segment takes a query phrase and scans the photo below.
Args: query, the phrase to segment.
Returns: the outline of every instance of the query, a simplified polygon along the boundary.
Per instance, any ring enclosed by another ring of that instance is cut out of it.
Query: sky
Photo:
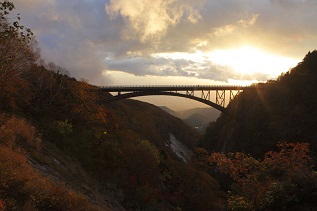
[[[42,57],[47,62],[52,62],[67,69],[72,77],[79,79],[83,78],[95,85],[191,85],[206,84],[210,85],[225,84],[247,84],[274,79],[300,62],[307,53],[317,48],[317,0],[158,0],[17,0],[13,0],[16,7],[15,13],[20,13],[22,25],[32,29],[38,42]],[[177,102],[165,97],[156,98],[144,97],[147,101],[157,104],[169,101],[172,108],[179,109],[178,104],[189,104],[184,99]]]

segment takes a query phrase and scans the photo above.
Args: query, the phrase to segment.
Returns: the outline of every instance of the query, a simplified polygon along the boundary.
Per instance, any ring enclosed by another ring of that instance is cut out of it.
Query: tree
[[[8,21],[8,17],[10,13],[15,8],[14,3],[6,0],[0,2],[0,21],[1,27],[0,31],[2,39],[7,38],[16,38],[26,43],[30,42],[32,39],[33,34],[31,30],[30,29],[20,25],[18,21],[22,18],[20,18],[19,14],[15,17],[15,21],[11,23],[9,22]]]
[[[33,39],[31,30],[20,25],[18,21],[20,18],[19,16],[9,19],[9,14],[14,8],[14,4],[8,1],[0,2],[0,109],[9,110],[13,110],[22,106],[30,100],[30,94],[28,85],[26,79],[31,68],[31,67],[39,57],[38,49],[36,49],[36,41]],[[17,21],[11,22],[8,21],[13,19],[17,19]]]
[[[317,194],[317,176],[313,169],[312,161],[308,154],[309,152],[309,145],[306,143],[290,143],[282,142],[277,145],[281,150],[278,152],[271,151],[266,153],[263,160],[258,160],[244,153],[231,153],[226,155],[222,153],[213,153],[209,159],[212,165],[216,165],[218,170],[223,173],[230,175],[234,182],[231,187],[230,198],[229,196],[228,205],[232,210],[253,209],[273,210],[290,209],[316,208],[317,204],[314,199],[314,194]]]
[[[39,136],[37,136],[37,133],[35,129],[29,122],[24,119],[18,118],[14,116],[7,116],[0,114],[0,144],[6,145],[7,147],[12,148],[16,147],[17,145],[26,147],[30,147],[34,148],[39,149],[40,147],[41,140]]]
[[[123,164],[121,165],[125,166],[125,171],[121,172],[124,174],[120,177],[124,180],[120,182],[122,183],[127,199],[133,202],[138,204],[143,208],[148,205],[155,203],[158,197],[158,193],[160,185],[160,171],[159,167],[160,159],[159,152],[157,148],[147,140],[137,140],[132,143],[128,142],[123,143],[122,150]]]

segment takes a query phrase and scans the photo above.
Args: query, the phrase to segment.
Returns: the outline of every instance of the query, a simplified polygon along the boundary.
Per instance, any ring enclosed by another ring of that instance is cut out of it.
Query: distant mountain
[[[179,114],[175,111],[165,106],[159,106],[159,108],[160,108],[166,112],[176,117],[180,118]]]
[[[200,133],[203,133],[208,126],[210,122],[214,122],[219,117],[220,113],[221,112],[213,108],[195,108],[187,110],[179,111],[175,111],[165,106],[161,106],[160,108],[170,114],[181,119],[188,125],[192,127],[197,129]]]
[[[198,108],[188,109],[190,110],[177,111],[178,114],[181,119],[187,119],[191,116],[195,114],[199,114],[201,116],[202,120],[202,122],[207,122],[217,121],[215,120],[219,117],[220,113],[221,112],[213,108],[209,107],[210,108]]]
[[[184,119],[184,122],[193,127],[203,126],[205,125],[209,125],[207,124],[211,121],[209,121],[209,118],[207,118],[198,113],[195,113],[188,117],[189,118]]]
[[[217,110],[213,108],[196,108],[185,110],[179,111],[175,111],[165,106],[160,106],[161,109],[172,115],[184,120],[189,118],[189,119],[193,118],[192,115],[193,115],[197,116],[195,117],[196,119],[198,118],[202,119],[199,121],[203,124],[207,122],[208,123],[216,120],[220,115],[220,111]],[[198,116],[199,114],[199,118]]]

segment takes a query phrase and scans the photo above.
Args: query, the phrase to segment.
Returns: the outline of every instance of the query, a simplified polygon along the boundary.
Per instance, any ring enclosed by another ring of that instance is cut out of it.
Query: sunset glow
[[[209,52],[204,52],[198,51],[194,53],[175,52],[171,53],[162,53],[152,54],[153,59],[165,59],[168,61],[173,61],[172,65],[168,65],[169,68],[178,68],[180,70],[199,78],[204,78],[203,74],[212,69],[216,70],[220,73],[225,72],[232,72],[225,81],[234,80],[236,85],[240,81],[243,85],[254,83],[260,80],[256,77],[262,74],[266,76],[265,80],[274,79],[279,76],[282,72],[286,72],[297,64],[300,60],[272,54],[250,46],[245,46],[243,47],[228,49],[219,49]],[[180,63],[186,63],[186,65],[180,65]],[[236,76],[232,78],[231,76]]]
[[[210,59],[216,63],[222,65],[228,65],[232,67],[235,71],[243,75],[249,74],[260,73],[267,74],[273,77],[275,77],[284,72],[288,71],[290,68],[295,66],[300,60],[289,58],[284,56],[280,56],[272,54],[265,52],[253,47],[246,46],[244,47],[225,50],[216,50],[210,53]]]
[[[66,3],[62,0],[47,1],[35,0],[30,1],[20,0],[15,0],[16,14],[21,13],[21,25],[31,28],[35,36],[44,59],[64,68],[76,79],[84,78],[94,85],[123,85],[196,84],[225,85],[229,84],[244,85],[276,79],[282,72],[286,72],[297,65],[308,52],[314,50],[317,45],[317,29],[316,24],[317,12],[317,0],[279,0],[265,1],[261,0],[245,1],[226,1],[220,0],[206,1],[158,0],[154,1],[144,0],[131,0],[81,1],[71,0]]]

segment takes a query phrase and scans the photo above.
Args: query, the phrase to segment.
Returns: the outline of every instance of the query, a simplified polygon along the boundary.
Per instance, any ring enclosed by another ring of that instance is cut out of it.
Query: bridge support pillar
[[[193,96],[194,96],[194,90],[187,90],[186,93],[186,95]]]
[[[230,103],[232,99],[233,100],[241,91],[242,90],[238,90],[234,92],[234,90],[230,90],[230,97],[229,101]]]
[[[202,90],[201,97],[201,98],[205,100],[209,100],[210,102],[210,90],[206,91],[207,92],[206,95],[204,90]]]
[[[224,107],[225,107],[225,90],[216,90],[216,104],[221,106]]]

